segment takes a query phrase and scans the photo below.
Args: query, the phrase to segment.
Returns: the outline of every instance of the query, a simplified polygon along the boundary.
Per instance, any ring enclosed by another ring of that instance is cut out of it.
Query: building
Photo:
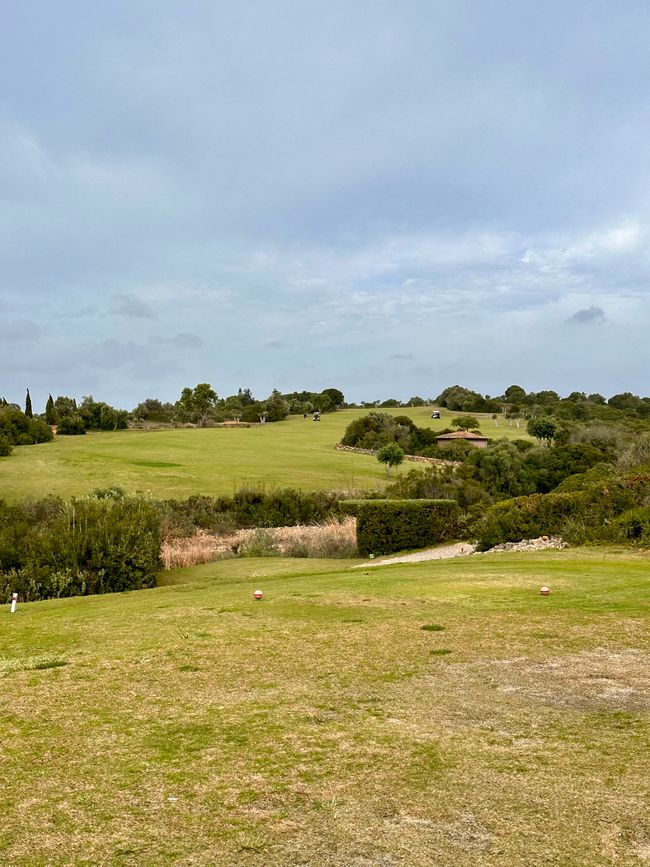
[[[465,441],[479,448],[485,448],[488,443],[488,438],[481,435],[472,433],[468,431],[457,431],[441,435],[436,437],[436,441],[439,447],[445,447],[454,442],[461,441]]]

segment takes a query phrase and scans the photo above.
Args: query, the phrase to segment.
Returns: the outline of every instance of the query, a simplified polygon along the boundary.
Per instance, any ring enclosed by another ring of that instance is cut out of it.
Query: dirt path
[[[455,543],[457,544],[436,547],[415,552],[410,554],[393,557],[384,558],[380,560],[371,560],[365,563],[351,567],[354,568],[364,568],[401,563],[419,562],[424,561],[451,558],[470,555],[476,550],[476,546],[469,543]]]

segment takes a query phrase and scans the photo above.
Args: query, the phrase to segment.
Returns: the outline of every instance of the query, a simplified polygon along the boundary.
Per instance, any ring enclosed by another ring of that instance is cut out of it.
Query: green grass
[[[341,490],[382,488],[386,483],[385,470],[374,457],[335,451],[335,447],[351,420],[365,414],[366,410],[345,410],[323,416],[319,424],[293,415],[284,422],[237,429],[188,429],[94,433],[78,437],[57,437],[54,442],[33,446],[17,447],[9,458],[0,459],[0,490],[4,498],[11,500],[55,494],[65,497],[86,493],[101,487],[119,486],[128,491],[145,490],[165,498],[183,498],[193,494],[230,495],[240,486],[264,484],[267,488],[294,487],[306,490]],[[418,425],[440,429],[448,425],[455,414],[443,411],[441,420],[430,420],[430,407],[394,411],[412,417]],[[503,419],[497,429],[490,415],[481,416],[482,429],[487,435],[526,436],[520,431],[508,428]],[[397,474],[413,468],[416,464],[405,462]]]
[[[0,832],[0,863],[15,865],[313,865],[489,865],[637,865],[647,862],[650,842],[648,819],[648,554],[586,550],[494,555],[354,570],[342,561],[232,560],[164,574],[165,586],[148,591],[20,605],[15,616],[1,610],[0,655],[3,823]],[[549,598],[538,595],[541,583],[552,587]],[[265,591],[261,603],[251,597],[257,586]]]

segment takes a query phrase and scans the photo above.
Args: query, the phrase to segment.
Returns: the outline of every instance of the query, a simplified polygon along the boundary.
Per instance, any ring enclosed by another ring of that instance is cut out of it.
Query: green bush
[[[8,441],[10,445],[29,445],[46,442],[52,440],[53,436],[51,429],[45,422],[40,419],[27,416],[18,408],[11,406],[0,406],[0,439]]]
[[[336,514],[340,497],[334,492],[308,492],[292,489],[279,489],[268,491],[255,488],[242,488],[231,497],[220,497],[194,496],[184,500],[171,500],[161,506],[164,513],[164,533],[172,536],[192,535],[197,528],[214,533],[227,533],[239,528],[274,527],[301,524],[319,523]]]
[[[504,542],[514,542],[545,535],[562,534],[567,519],[585,510],[585,495],[581,492],[562,494],[535,494],[502,501],[487,509],[473,526],[479,549],[485,550]]]
[[[60,435],[68,435],[72,436],[77,435],[84,435],[86,432],[85,424],[82,418],[76,414],[71,414],[60,419],[57,428],[57,433]]]
[[[613,541],[646,545],[650,544],[650,506],[641,506],[626,511],[611,521],[607,528],[607,533]]]
[[[279,556],[280,552],[276,544],[272,532],[267,529],[259,528],[253,531],[249,538],[244,541],[240,546],[237,553],[241,556],[246,557],[264,557]]]
[[[66,502],[53,498],[12,507],[0,502],[0,597],[8,598],[11,592],[18,592],[23,602],[46,598],[120,591],[153,587],[159,566],[160,546],[160,528],[158,512],[153,501],[137,496],[117,495],[112,498],[85,497]]]
[[[341,502],[341,511],[348,514],[355,514],[357,518],[357,546],[359,554],[364,557],[370,554],[385,554],[412,548],[419,548],[434,544],[456,536],[458,525],[458,507],[455,501],[447,500],[421,500],[361,500]]]
[[[471,530],[477,539],[480,550],[484,550],[502,542],[517,541],[542,535],[559,534],[573,544],[612,540],[612,523],[630,510],[645,506],[650,496],[650,473],[646,471],[631,471],[621,477],[611,473],[605,477],[595,468],[583,474],[566,480],[559,490],[546,494],[536,494],[503,501],[489,508],[473,523]],[[616,537],[620,541],[626,541],[622,528]]]

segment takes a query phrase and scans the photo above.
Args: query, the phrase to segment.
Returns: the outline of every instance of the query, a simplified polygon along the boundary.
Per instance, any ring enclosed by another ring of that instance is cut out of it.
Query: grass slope
[[[364,410],[345,410],[323,416],[320,423],[294,416],[283,422],[239,429],[188,429],[94,433],[79,437],[57,437],[54,442],[35,446],[18,447],[9,458],[0,459],[0,496],[11,500],[55,494],[66,497],[89,492],[98,487],[120,486],[129,491],[146,490],[165,498],[186,497],[192,494],[231,494],[238,487],[263,483],[270,487],[296,487],[306,490],[369,489],[386,485],[385,471],[373,457],[335,451],[335,447],[350,421],[368,412]],[[455,414],[444,411],[441,420],[430,420],[430,408],[389,411],[395,414],[408,414],[419,425],[439,429],[448,425]],[[480,423],[486,435],[524,435],[502,421],[497,429],[490,416],[483,416]],[[405,463],[401,472],[412,468],[413,464]]]
[[[0,723],[3,799],[0,862],[13,865],[328,865],[342,867],[445,865],[634,865],[646,863],[650,850],[648,750],[648,555],[565,551],[523,555],[494,555],[363,570],[331,561],[241,560],[208,565],[165,576],[169,586],[127,594],[22,605],[14,616],[1,611],[0,651],[4,710]],[[257,585],[266,592],[260,604],[250,596]],[[550,583],[552,596],[540,598],[539,584]]]

